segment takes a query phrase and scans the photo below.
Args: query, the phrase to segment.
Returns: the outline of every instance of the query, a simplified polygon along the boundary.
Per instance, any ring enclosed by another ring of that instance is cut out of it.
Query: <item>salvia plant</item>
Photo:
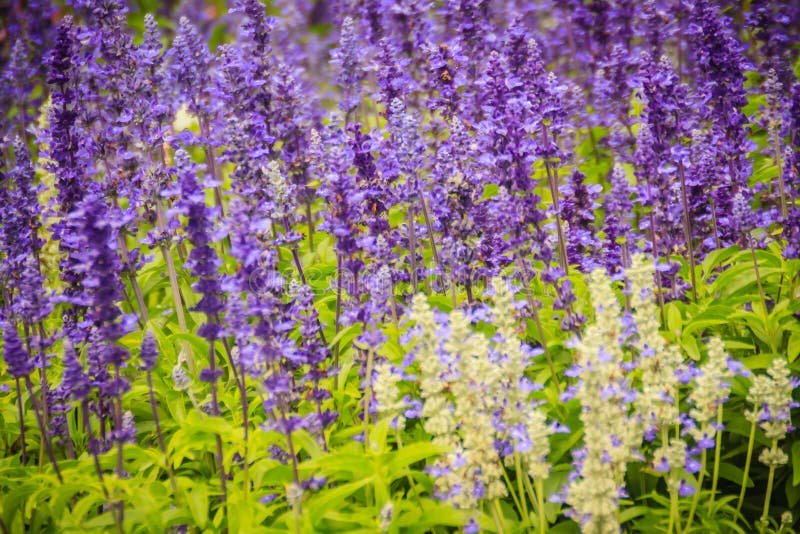
[[[326,532],[445,533],[794,532],[800,522],[800,359],[800,5],[793,1],[631,0],[296,0],[69,1],[11,0],[3,6],[0,44],[0,532]]]

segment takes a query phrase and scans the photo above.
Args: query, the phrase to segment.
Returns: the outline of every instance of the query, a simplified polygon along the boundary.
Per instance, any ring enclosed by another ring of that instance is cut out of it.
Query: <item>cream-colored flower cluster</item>
[[[585,334],[576,344],[576,364],[580,370],[580,377],[575,396],[580,401],[582,408],[581,419],[584,425],[584,445],[578,456],[578,473],[567,488],[566,501],[572,508],[572,514],[582,525],[583,532],[599,534],[620,531],[617,516],[619,492],[623,485],[627,463],[636,458],[636,451],[642,440],[642,432],[633,411],[629,376],[625,366],[626,354],[624,350],[622,314],[618,300],[612,289],[611,281],[603,270],[597,269],[588,276],[588,286],[595,312],[595,322],[587,327]]]
[[[708,360],[700,368],[700,373],[695,379],[694,387],[687,398],[691,407],[689,414],[697,426],[690,429],[691,436],[698,442],[715,438],[717,430],[714,423],[719,408],[727,399],[730,393],[733,374],[728,364],[729,357],[720,338],[712,337],[708,342]]]
[[[494,300],[491,313],[497,333],[491,337],[473,330],[469,317],[460,309],[438,318],[422,294],[413,299],[410,317],[416,324],[415,335],[409,347],[415,356],[422,408],[423,427],[446,452],[432,466],[437,494],[459,508],[476,508],[480,499],[492,499],[506,495],[501,454],[518,453],[528,475],[545,478],[551,470],[546,458],[550,451],[549,438],[553,431],[545,416],[529,398],[532,386],[524,376],[531,354],[516,332],[516,308],[513,294],[502,280],[493,280]],[[403,403],[398,403],[397,375],[381,363],[374,383],[378,410],[396,417]],[[509,449],[498,448],[497,443],[509,443]]]
[[[643,254],[637,254],[632,257],[632,265],[625,271],[629,281],[634,321],[637,327],[638,336],[633,344],[638,351],[637,367],[641,370],[641,391],[636,400],[637,411],[642,415],[644,424],[653,427],[660,428],[679,424],[678,391],[679,384],[675,374],[684,367],[683,357],[677,345],[667,343],[659,331],[660,323],[660,314],[653,291],[655,268],[653,259]]]
[[[390,361],[386,360],[382,360],[376,364],[372,387],[375,401],[379,415],[392,417],[395,428],[403,428],[405,424],[404,412],[407,404],[400,397],[400,392],[397,385],[403,378],[402,374],[398,373]]]
[[[549,474],[551,466],[547,461],[547,456],[550,452],[549,437],[554,431],[553,426],[547,424],[545,414],[532,405],[529,398],[532,385],[525,379],[525,371],[529,364],[530,356],[529,349],[520,339],[516,331],[517,320],[516,305],[514,296],[506,282],[499,278],[491,280],[494,294],[492,310],[492,321],[497,330],[493,340],[495,352],[500,359],[497,366],[501,375],[497,384],[500,388],[494,393],[497,397],[503,425],[502,439],[509,441],[523,462],[531,478],[546,478]],[[507,462],[511,463],[510,455]]]
[[[775,358],[772,362],[767,374],[755,376],[748,394],[747,399],[753,405],[754,409],[745,413],[746,418],[761,428],[764,432],[766,438],[772,441],[771,448],[763,450],[759,457],[761,462],[771,467],[776,467],[788,463],[788,457],[784,451],[777,446],[777,442],[785,438],[792,426],[790,414],[792,408],[795,404],[792,397],[793,390],[796,385],[792,378],[786,358]]]

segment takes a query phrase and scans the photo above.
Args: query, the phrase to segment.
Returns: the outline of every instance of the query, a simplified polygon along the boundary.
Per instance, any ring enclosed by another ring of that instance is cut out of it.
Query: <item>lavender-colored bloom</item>
[[[53,86],[51,92],[52,105],[49,116],[49,124],[44,140],[49,148],[45,154],[50,161],[46,168],[56,176],[57,199],[61,215],[69,213],[84,196],[89,188],[86,177],[92,174],[89,150],[91,145],[86,138],[84,131],[77,121],[82,112],[82,104],[86,99],[86,90],[79,73],[83,60],[80,54],[80,45],[77,34],[78,30],[70,16],[63,18],[58,28],[54,45],[47,58],[48,74],[48,83]],[[59,239],[59,230],[57,226],[53,234]]]
[[[747,103],[744,71],[750,68],[743,55],[741,43],[737,41],[728,18],[721,15],[719,8],[707,0],[698,0],[691,11],[689,32],[694,44],[692,51],[701,77],[700,86],[705,104],[701,117],[712,124],[712,141],[717,150],[718,167],[728,170],[731,182],[731,194],[741,194],[749,201],[750,191],[748,185],[751,168],[747,155],[751,147],[746,128],[747,118],[741,110]],[[719,224],[719,233],[726,239],[735,239],[739,231],[735,224],[727,225]]]
[[[207,180],[202,185],[198,178],[199,167],[194,164],[184,149],[178,149],[175,155],[175,168],[180,189],[180,199],[170,213],[186,216],[186,231],[188,239],[194,247],[191,251],[186,266],[197,279],[192,288],[202,297],[193,310],[206,314],[210,320],[200,328],[200,335],[211,341],[219,337],[219,325],[212,322],[223,309],[222,294],[218,271],[221,263],[213,246],[217,237],[214,226],[217,210],[206,205],[204,185],[215,185]]]
[[[348,118],[354,113],[361,100],[361,83],[365,77],[364,70],[364,51],[359,42],[359,37],[356,24],[351,17],[346,17],[342,23],[340,31],[339,46],[331,52],[331,64],[336,70],[336,82],[343,91],[338,107],[345,113]]]
[[[207,138],[210,134],[211,123],[215,119],[218,106],[217,95],[213,88],[211,66],[213,59],[207,44],[200,35],[197,29],[188,18],[182,17],[179,21],[172,47],[169,52],[169,71],[168,80],[175,89],[174,97],[177,104],[187,104],[188,111],[198,117],[202,126],[201,136]],[[200,141],[208,142],[208,138]]]
[[[139,355],[142,365],[142,369],[148,371],[152,371],[156,366],[159,353],[155,338],[152,333],[148,331],[145,335],[142,342]]]
[[[765,74],[770,70],[774,70],[783,84],[794,83],[796,79],[792,69],[794,59],[792,51],[792,47],[798,42],[798,36],[792,25],[798,21],[792,19],[792,7],[785,3],[766,0],[753,0],[750,4],[750,8],[745,17],[746,23],[754,38],[759,43],[758,50],[759,54],[763,59],[763,64],[759,65],[760,71]],[[798,12],[796,6],[793,11]]]
[[[603,229],[605,235],[602,247],[605,265],[609,274],[618,273],[629,265],[630,257],[630,234],[632,227],[630,220],[633,212],[633,205],[632,198],[633,191],[623,168],[619,165],[615,165],[608,179],[611,185],[611,189],[605,196],[603,202],[603,210],[605,214]]]
[[[5,362],[8,374],[17,379],[27,377],[35,368],[34,361],[24,346],[20,338],[15,325],[4,320],[2,324],[3,332],[3,358]]]
[[[71,343],[67,342],[65,346],[63,359],[64,371],[61,387],[66,397],[71,397],[81,402],[88,397],[91,392],[91,383]]]
[[[595,257],[599,248],[600,242],[596,235],[594,210],[598,205],[597,200],[602,187],[596,184],[587,184],[583,173],[576,168],[570,176],[569,180],[561,189],[562,199],[560,208],[562,219],[566,225],[567,243],[567,252],[570,264],[578,264],[583,272],[588,272],[595,267]]]

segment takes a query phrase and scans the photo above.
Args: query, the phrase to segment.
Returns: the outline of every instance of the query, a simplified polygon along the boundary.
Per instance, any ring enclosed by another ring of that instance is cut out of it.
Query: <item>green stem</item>
[[[528,524],[529,519],[526,501],[524,497],[523,487],[523,483],[522,479],[528,475],[523,470],[520,455],[515,453],[515,465],[517,481],[517,488],[519,492],[521,500],[522,508],[521,510],[525,524]]]
[[[712,510],[715,500],[716,492],[718,484],[719,473],[721,458],[722,434],[721,430],[717,430],[715,438],[716,439],[715,448],[714,463],[712,479],[711,494],[708,508]],[[717,414],[717,427],[720,429],[723,421],[723,405],[719,403]]]
[[[27,465],[27,448],[23,406],[22,389],[20,383],[20,377],[15,377],[16,388],[20,430],[21,453],[21,462],[23,466]]]
[[[684,225],[685,237],[687,245],[687,252],[689,257],[693,302],[697,303],[697,287],[694,252],[692,238],[692,228],[689,210],[688,198],[685,180],[685,176],[683,164],[679,162],[678,166],[681,186],[683,206],[684,216]]]
[[[689,515],[686,524],[687,531],[691,527],[694,517],[702,488],[703,480],[706,469],[707,459],[707,449],[703,449],[701,461],[701,469],[698,475],[696,490],[692,500]]]
[[[771,498],[774,484],[775,464],[773,463],[770,467],[769,472],[766,492],[761,520],[763,524],[766,524],[769,516],[769,511]],[[775,452],[777,449],[777,439],[772,439],[771,451]]]
[[[374,348],[369,347],[366,365],[365,382],[365,390],[363,402],[363,417],[364,443],[365,451],[369,452],[369,424],[370,420],[369,411],[371,397],[372,395],[371,380],[374,358]]]
[[[63,484],[63,478],[57,461],[55,457],[47,429],[42,417],[39,407],[39,403],[36,397],[29,375],[25,375],[24,379],[39,427],[46,452],[60,483]]]
[[[523,498],[518,497],[516,492],[505,468],[503,468],[503,476],[507,487],[517,510],[523,520],[527,522],[527,508],[524,497],[522,486],[522,482],[518,475],[517,477],[518,491]],[[522,514],[524,509],[524,515]]]
[[[492,516],[494,520],[498,533],[504,533],[505,530],[502,518],[503,517],[500,505],[499,499],[496,497],[492,503]]]
[[[165,244],[160,247],[167,269],[171,291],[180,333],[187,333],[187,327],[177,274],[171,251]],[[184,359],[191,373],[195,373],[195,365],[191,349],[187,341],[182,344],[183,348],[179,360]]]
[[[541,479],[536,479],[536,493],[538,506],[539,524],[540,534],[544,534],[548,529],[548,524],[546,516],[545,509],[544,494],[543,483]]]
[[[408,234],[409,246],[409,255],[411,270],[412,293],[416,294],[418,289],[417,255],[416,236],[416,222],[414,216],[414,205],[409,205],[407,213]]]
[[[738,516],[741,510],[747,487],[747,480],[748,480],[755,440],[756,422],[752,422],[751,429],[748,442],[748,446],[746,459],[738,502],[736,510],[736,515]]]

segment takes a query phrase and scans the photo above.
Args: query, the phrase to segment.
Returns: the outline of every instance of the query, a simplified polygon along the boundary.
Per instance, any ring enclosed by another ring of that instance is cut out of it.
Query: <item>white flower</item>
[[[693,419],[697,426],[691,429],[692,436],[698,441],[705,439],[713,439],[716,434],[714,423],[718,409],[727,399],[731,388],[730,383],[734,375],[728,365],[729,356],[725,351],[723,341],[717,337],[712,337],[708,343],[708,361],[700,367],[700,375],[695,378],[695,385],[687,398],[691,406],[689,414]]]

